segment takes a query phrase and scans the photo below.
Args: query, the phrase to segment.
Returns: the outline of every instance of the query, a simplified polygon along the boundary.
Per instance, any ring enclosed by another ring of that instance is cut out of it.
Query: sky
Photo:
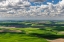
[[[64,20],[64,0],[0,0],[0,20]]]

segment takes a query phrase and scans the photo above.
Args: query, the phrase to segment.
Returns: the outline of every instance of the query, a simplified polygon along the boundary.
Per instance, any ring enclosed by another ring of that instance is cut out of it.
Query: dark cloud
[[[29,1],[27,0],[22,0],[25,1]]]
[[[28,0],[31,2],[44,2],[46,0]]]
[[[5,1],[7,0],[0,0],[0,2]]]
[[[7,10],[0,10],[0,12],[7,12]]]

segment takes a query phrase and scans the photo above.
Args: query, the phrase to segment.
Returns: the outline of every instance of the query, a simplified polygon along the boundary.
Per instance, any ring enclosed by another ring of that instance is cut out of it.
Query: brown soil
[[[3,29],[4,30],[0,30],[0,32],[23,32],[20,30],[15,30]]]
[[[50,40],[47,41],[51,42],[64,42],[64,39],[62,38],[58,38],[60,39]]]

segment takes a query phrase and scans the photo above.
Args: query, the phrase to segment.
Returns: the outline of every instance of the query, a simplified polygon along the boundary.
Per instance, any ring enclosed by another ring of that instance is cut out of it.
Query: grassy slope
[[[33,36],[27,35],[31,33],[40,33],[41,35],[42,31],[41,31],[37,28],[23,28],[25,29],[21,28],[17,28],[17,29],[23,30],[27,33],[29,33],[27,34],[23,34],[13,33],[0,33],[0,42],[48,42],[48,41],[42,38],[40,38]],[[16,28],[13,28],[15,29],[11,29],[11,30],[15,30]]]

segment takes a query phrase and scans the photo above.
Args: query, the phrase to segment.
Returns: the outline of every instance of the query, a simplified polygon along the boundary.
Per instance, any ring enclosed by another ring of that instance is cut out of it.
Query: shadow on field
[[[59,38],[64,38],[64,35],[55,35],[51,34],[47,35],[48,34],[43,34],[31,33],[30,36],[34,36],[40,38],[50,39],[51,40]]]
[[[59,31],[64,31],[64,27],[60,26],[54,26],[56,27],[53,26],[51,27],[46,28],[44,27],[40,28],[40,30],[47,30],[47,29]]]
[[[13,34],[25,34],[27,33],[17,32],[0,32],[0,34],[4,34],[8,33]]]
[[[53,30],[62,31],[64,31],[64,27],[60,26],[56,26]]]
[[[0,26],[10,27],[21,28],[31,27],[32,24],[26,24],[28,25],[21,23],[0,23]]]

